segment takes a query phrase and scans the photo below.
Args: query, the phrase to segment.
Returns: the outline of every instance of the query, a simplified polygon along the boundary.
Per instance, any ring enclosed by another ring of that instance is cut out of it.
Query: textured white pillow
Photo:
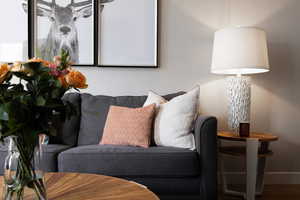
[[[158,95],[155,93],[151,91],[149,91],[148,94],[147,100],[145,102],[143,106],[144,107],[148,106],[154,103],[156,106],[156,112],[158,112],[160,105],[165,103],[168,102],[168,101],[159,95]]]
[[[187,148],[193,150],[195,149],[195,139],[192,130],[193,123],[197,114],[198,110],[199,95],[200,89],[198,85],[196,88],[185,94],[174,98],[170,101],[166,103],[161,104],[156,116],[154,128],[154,138],[156,145],[161,146],[177,147],[182,148]],[[150,100],[147,99],[144,106],[151,104]],[[153,95],[148,99],[154,99]],[[160,95],[154,94],[158,97]],[[157,102],[152,102],[153,103]]]

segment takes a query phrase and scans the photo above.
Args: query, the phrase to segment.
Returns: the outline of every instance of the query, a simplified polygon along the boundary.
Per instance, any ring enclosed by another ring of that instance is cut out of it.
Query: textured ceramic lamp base
[[[251,94],[251,81],[250,77],[240,76],[233,76],[227,78],[227,89],[229,105],[228,106],[228,127],[229,129],[237,132],[239,127],[240,122],[250,122],[250,116]]]

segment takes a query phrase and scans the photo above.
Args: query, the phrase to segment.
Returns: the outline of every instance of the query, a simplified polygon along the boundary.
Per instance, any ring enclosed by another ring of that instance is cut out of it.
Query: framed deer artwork
[[[6,38],[10,35],[16,35],[17,40],[10,45],[12,51],[17,52],[19,57],[27,58],[30,57],[39,57],[46,60],[50,60],[63,49],[69,51],[71,59],[75,66],[121,67],[152,68],[158,67],[158,0],[11,0],[4,3],[15,8],[16,12],[13,13],[20,17],[12,25],[16,25],[15,33],[8,33]],[[1,60],[1,45],[4,45],[0,38],[0,62]],[[4,14],[5,6],[0,7]],[[22,31],[22,34],[18,34],[18,30]],[[5,9],[11,12],[12,9]]]
[[[97,12],[95,12],[96,5],[94,0],[77,1],[73,0],[28,0],[28,2],[24,2],[23,5],[24,11],[29,13],[32,17],[30,23],[32,29],[29,29],[29,33],[32,37],[31,49],[30,50],[34,56],[47,60],[51,59],[63,49],[67,50],[70,54],[71,60],[75,65],[84,66],[95,66],[97,63],[97,41],[95,36],[97,32],[95,24],[97,23]]]

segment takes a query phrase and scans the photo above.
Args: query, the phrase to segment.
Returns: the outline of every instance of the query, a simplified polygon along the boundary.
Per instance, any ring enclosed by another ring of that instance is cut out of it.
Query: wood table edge
[[[53,177],[57,176],[61,178],[62,178],[65,176],[88,176],[85,178],[92,177],[99,177],[99,180],[103,179],[110,179],[111,181],[115,181],[120,183],[121,184],[123,183],[129,185],[127,186],[133,187],[139,190],[144,193],[148,198],[146,199],[156,200],[160,200],[158,196],[148,188],[147,187],[133,181],[128,180],[116,177],[98,174],[86,173],[82,173],[62,172],[47,172],[44,174],[44,178],[46,182],[46,187],[47,185],[47,180],[51,179]],[[2,176],[0,176],[0,183],[3,184],[4,184],[4,177]],[[0,192],[2,196],[2,191],[0,191]]]
[[[245,141],[249,138],[252,138],[250,137],[241,137],[237,135],[235,136],[229,136],[221,135],[222,133],[225,134],[233,134],[233,132],[227,131],[218,131],[217,133],[217,137],[220,139],[232,141]],[[271,135],[273,134],[265,133],[251,132],[250,136],[251,134],[260,135],[268,135],[272,137],[266,138],[256,138],[261,142],[271,142],[279,140],[279,137],[277,136]]]
[[[124,182],[124,183],[133,185],[138,187],[143,190],[144,190],[150,195],[151,195],[158,200],[160,200],[158,196],[148,188],[148,187],[134,181],[132,181],[116,177],[112,176],[103,175],[101,174],[83,173],[64,172],[48,172],[44,174],[46,175],[44,176],[53,175],[63,175],[61,176],[68,175],[83,175],[94,176],[103,177],[120,181],[120,182]]]

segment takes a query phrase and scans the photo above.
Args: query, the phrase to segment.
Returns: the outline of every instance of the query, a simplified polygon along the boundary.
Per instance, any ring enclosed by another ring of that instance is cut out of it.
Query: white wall
[[[5,1],[5,3],[1,2],[0,7],[0,23],[1,27],[0,36],[0,62],[4,62],[11,61],[11,59],[16,60],[23,60],[24,57],[28,55],[27,50],[27,46],[26,42],[28,37],[27,32],[28,27],[27,26],[27,16],[22,6],[22,1],[18,0],[11,0],[9,1]]]

